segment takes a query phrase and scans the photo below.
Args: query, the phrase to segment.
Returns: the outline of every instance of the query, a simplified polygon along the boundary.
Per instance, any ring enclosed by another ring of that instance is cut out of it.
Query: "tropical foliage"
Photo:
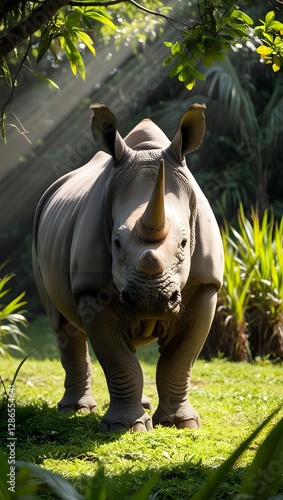
[[[0,356],[8,356],[11,350],[16,351],[24,352],[21,346],[21,339],[28,337],[20,330],[22,326],[27,327],[27,322],[21,309],[27,302],[22,300],[26,292],[23,292],[6,304],[0,303]],[[9,273],[0,278],[0,300],[12,290],[6,287],[14,275]],[[0,266],[0,272],[1,272],[5,264]]]
[[[256,39],[262,43],[256,51],[271,64],[274,72],[278,71],[281,67],[283,60],[283,23],[275,19],[275,12],[271,11],[266,14],[264,21],[260,21],[260,25],[255,27],[252,18],[246,13],[240,10],[236,3],[229,1],[213,1],[198,2],[199,12],[199,18],[195,24],[185,28],[182,33],[181,40],[174,43],[169,42],[165,44],[170,48],[171,54],[164,62],[165,66],[173,61],[176,62],[169,72],[171,77],[177,76],[180,81],[184,82],[187,89],[191,90],[196,85],[196,79],[205,80],[205,74],[195,68],[200,60],[205,67],[209,67],[219,60],[224,60],[228,50],[236,46],[240,41]]]
[[[164,65],[171,64],[170,77],[176,76],[189,90],[194,87],[197,79],[206,80],[205,73],[195,67],[201,62],[208,67],[225,58],[227,51],[241,40],[257,39],[259,55],[271,64],[273,71],[279,71],[283,58],[283,44],[282,40],[283,24],[275,18],[275,12],[269,11],[260,25],[254,27],[254,21],[247,13],[240,10],[237,4],[230,0],[198,0],[185,9],[179,19],[169,16],[171,8],[161,2],[148,0],[141,5],[133,0],[128,1],[118,0],[107,2],[74,1],[65,0],[58,3],[50,0],[27,2],[18,0],[6,3],[0,8],[0,55],[2,71],[1,77],[11,90],[2,107],[1,122],[1,135],[5,139],[4,123],[6,106],[11,102],[20,71],[25,67],[39,78],[56,87],[56,83],[36,69],[36,65],[46,54],[56,67],[64,57],[69,61],[72,72],[85,78],[85,48],[95,55],[96,51],[94,45],[100,32],[106,41],[112,36],[118,45],[122,42],[127,45],[135,40],[142,46],[149,39],[156,35],[158,30],[157,25],[165,20],[173,25],[180,36],[178,40],[165,42],[171,53],[164,61]]]
[[[282,153],[282,138],[283,132],[282,123],[283,99],[282,95],[283,83],[282,75],[278,75],[271,90],[271,95],[259,102],[254,92],[252,75],[245,74],[240,76],[228,58],[222,64],[210,69],[209,74],[211,78],[208,93],[210,99],[216,98],[223,107],[227,118],[226,127],[229,128],[236,145],[235,149],[239,160],[230,162],[228,169],[232,175],[238,169],[241,173],[239,180],[245,177],[247,182],[246,192],[250,194],[261,215],[269,205],[268,188],[268,183],[274,170],[279,169],[278,159]],[[222,204],[222,211],[226,206]]]
[[[269,211],[265,211],[262,220],[254,210],[250,219],[246,217],[241,205],[238,215],[238,229],[226,225],[222,232],[222,236],[225,253],[224,283],[220,293],[218,306],[212,335],[209,339],[207,348],[212,350],[214,355],[220,352],[235,360],[247,360],[257,356],[269,356],[283,358],[283,216],[280,222],[275,222],[273,216]]]

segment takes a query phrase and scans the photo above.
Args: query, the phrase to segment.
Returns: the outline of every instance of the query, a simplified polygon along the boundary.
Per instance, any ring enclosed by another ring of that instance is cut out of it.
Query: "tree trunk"
[[[0,37],[0,60],[5,58],[9,53],[23,41],[27,39],[45,24],[56,14],[59,9],[68,4],[69,0],[46,0],[38,6],[30,15],[7,31]]]
[[[236,333],[236,340],[234,349],[233,358],[234,361],[249,361],[250,359],[250,351],[248,342],[246,334],[246,324],[245,319],[243,322],[237,323],[236,330],[235,335]]]

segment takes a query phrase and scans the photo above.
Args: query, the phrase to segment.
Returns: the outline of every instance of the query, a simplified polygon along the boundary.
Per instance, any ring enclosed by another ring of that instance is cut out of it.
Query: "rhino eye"
[[[114,244],[117,250],[120,250],[121,248],[121,243],[119,239],[119,238],[116,237],[114,240]]]
[[[181,247],[184,249],[186,247],[187,243],[187,239],[185,238],[184,237],[181,243]]]

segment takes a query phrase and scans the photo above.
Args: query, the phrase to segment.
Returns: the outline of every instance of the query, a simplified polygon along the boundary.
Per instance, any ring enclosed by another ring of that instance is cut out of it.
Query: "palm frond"
[[[218,101],[225,107],[226,113],[228,112],[233,125],[235,135],[245,140],[248,137],[256,137],[258,133],[258,123],[256,115],[256,111],[250,96],[243,86],[236,71],[228,58],[226,58],[223,62],[219,63],[206,71],[206,75],[211,77],[208,92],[208,97],[212,98],[216,93]]]

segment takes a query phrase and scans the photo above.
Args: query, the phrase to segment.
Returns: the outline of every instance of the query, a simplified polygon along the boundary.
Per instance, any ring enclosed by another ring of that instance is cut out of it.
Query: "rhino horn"
[[[164,160],[161,160],[157,178],[155,184],[152,194],[145,211],[139,220],[137,220],[135,225],[137,236],[144,241],[151,241],[151,242],[163,240],[167,235],[169,230],[169,222],[165,214],[165,204],[164,200],[165,192],[165,175]]]

